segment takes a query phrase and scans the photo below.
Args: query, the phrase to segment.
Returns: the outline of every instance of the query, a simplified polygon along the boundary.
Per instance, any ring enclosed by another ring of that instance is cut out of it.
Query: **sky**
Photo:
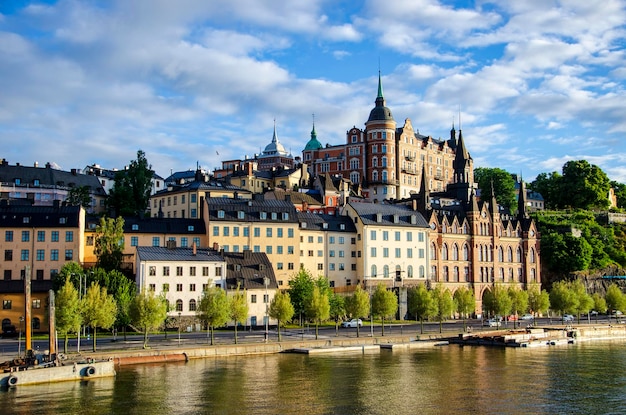
[[[421,134],[447,139],[452,125],[461,130],[476,167],[496,167],[521,175],[530,183],[538,173],[559,171],[567,161],[584,159],[602,168],[611,180],[626,183],[626,55],[626,0],[464,0],[291,0],[67,0],[51,1],[0,0],[0,158],[24,165],[51,163],[65,170],[96,164],[108,169],[125,168],[141,149],[157,174],[165,178],[173,172],[201,168],[213,170],[226,160],[259,154],[271,141],[275,125],[279,141],[295,156],[300,154],[310,137],[313,121],[320,143],[334,145],[346,143],[346,131],[355,126],[363,129],[376,98],[379,71],[387,104],[400,127],[408,117]]]

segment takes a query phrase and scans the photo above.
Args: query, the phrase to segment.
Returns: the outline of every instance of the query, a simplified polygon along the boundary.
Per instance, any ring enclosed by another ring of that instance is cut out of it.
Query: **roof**
[[[196,254],[193,253],[193,248],[173,248],[144,246],[137,246],[137,256],[139,261],[179,262],[224,262],[224,258],[216,251],[212,249],[200,248],[196,248]]]
[[[24,293],[24,280],[0,280],[0,290],[3,294],[16,293]],[[48,291],[53,288],[52,280],[31,280],[31,293],[43,293]]]
[[[428,227],[428,223],[421,213],[401,205],[390,205],[382,203],[356,202],[358,203],[348,203],[356,212],[364,225],[391,226],[396,226],[417,227],[424,228]]]
[[[98,195],[105,195],[106,193],[99,180],[96,176],[81,174],[75,168],[70,172],[54,169],[48,164],[45,168],[16,165],[9,165],[6,161],[0,164],[0,182],[11,183],[17,186],[27,186],[31,188],[54,186],[62,188],[84,187],[85,186],[89,188],[91,193]]]
[[[266,200],[276,200],[285,201],[289,197],[292,204],[297,205],[301,205],[302,203],[306,203],[310,206],[322,206],[321,202],[313,197],[309,194],[300,192],[292,191],[286,191],[277,187],[276,189],[266,192],[264,196]]]
[[[258,289],[265,288],[264,277],[269,278],[268,288],[273,289],[277,289],[278,287],[271,262],[265,253],[257,252],[247,250],[243,252],[221,252],[227,264],[226,279],[227,289],[235,289],[238,283],[241,289]]]
[[[208,206],[209,216],[209,221],[226,221],[249,222],[286,223],[296,223],[297,219],[295,206],[291,202],[276,200],[265,200],[263,195],[255,194],[253,199],[248,200],[225,198],[207,198],[206,202]],[[267,218],[261,219],[261,212],[267,213]],[[239,212],[243,212],[243,218],[239,217]],[[276,216],[271,214],[276,212]],[[287,214],[286,218],[283,213]]]
[[[132,234],[137,233],[173,234],[181,234],[202,235],[206,235],[205,222],[201,219],[179,218],[150,218],[124,217],[124,233]]]
[[[249,191],[234,185],[219,181],[213,180],[207,182],[201,181],[196,181],[188,182],[178,185],[172,185],[165,189],[156,192],[154,196],[162,196],[166,194],[200,191],[210,192],[213,191],[228,191],[244,193],[250,193]]]
[[[81,207],[77,206],[35,206],[19,204],[15,205],[3,201],[0,205],[0,227],[23,228],[55,228],[59,227],[76,228],[80,226],[80,213]]]
[[[338,232],[347,232],[352,233],[356,232],[356,228],[352,219],[347,216],[340,216],[324,214],[316,214],[309,212],[298,212],[298,219],[301,224],[306,222],[306,229],[311,230],[329,231]],[[323,227],[325,223],[327,227]]]

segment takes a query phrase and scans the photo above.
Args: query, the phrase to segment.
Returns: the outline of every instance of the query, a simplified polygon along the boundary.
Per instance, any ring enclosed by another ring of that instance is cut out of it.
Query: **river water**
[[[287,354],[195,360],[189,362],[122,367],[115,378],[25,387],[0,392],[0,414],[242,414],[526,414],[624,414],[626,410],[626,343],[608,341],[527,349],[445,346],[422,350],[369,352],[320,356]]]

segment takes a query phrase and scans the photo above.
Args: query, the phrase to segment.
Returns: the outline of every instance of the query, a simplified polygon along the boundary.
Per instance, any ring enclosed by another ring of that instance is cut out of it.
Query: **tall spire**
[[[274,117],[274,125],[273,136],[272,143],[276,143],[278,140],[276,129],[276,120]]]
[[[526,211],[527,202],[526,201],[526,192],[525,185],[523,179],[520,174],[520,183],[518,199],[518,215],[517,215],[520,220],[528,217]]]
[[[379,69],[378,86],[378,93],[377,98],[381,98],[384,99],[383,92],[382,82],[381,77],[381,73]]]
[[[312,115],[313,119],[313,124],[311,134],[311,139],[316,139],[317,137],[317,135],[315,129],[315,116],[314,114]]]

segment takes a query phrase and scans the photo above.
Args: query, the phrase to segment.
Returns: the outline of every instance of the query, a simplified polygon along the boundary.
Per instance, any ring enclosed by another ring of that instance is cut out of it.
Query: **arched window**
[[[177,299],[179,300],[176,300],[176,311],[181,312],[183,311],[183,301],[181,299]]]
[[[387,157],[385,156],[383,156],[381,160],[382,162],[382,167],[387,167]]]
[[[359,178],[360,176],[358,172],[351,172],[350,175],[350,179],[353,184],[358,184],[359,182]]]
[[[509,268],[509,281],[512,282],[514,281],[514,275],[513,268]]]
[[[535,269],[533,268],[530,269],[531,278],[531,282],[535,283],[536,282],[536,278]]]
[[[432,267],[431,265],[431,279],[437,281],[439,280],[437,274],[437,268],[434,264]]]
[[[386,171],[382,171],[382,181],[385,183],[387,183],[388,179],[388,172]]]
[[[372,180],[375,182],[379,181],[378,180],[378,171],[373,171],[372,174]]]
[[[469,259],[469,246],[466,244],[464,244],[463,249],[463,260],[468,261]]]
[[[419,278],[424,278],[425,276],[425,269],[423,265],[420,265],[419,270]]]
[[[503,249],[502,247],[498,247],[498,261],[500,262],[504,262],[504,254]]]
[[[459,282],[459,269],[456,265],[453,269],[453,281],[455,282]]]
[[[389,276],[389,267],[388,265],[384,265],[383,270],[383,276],[384,278],[388,278]]]
[[[371,277],[374,278],[377,276],[377,269],[376,265],[372,265],[371,268]]]
[[[481,245],[478,246],[479,256],[479,261],[483,261],[484,260],[483,257],[483,246]]]
[[[444,243],[442,247],[442,259],[444,260],[448,260],[448,249],[447,244]]]
[[[4,318],[2,321],[2,329],[4,330],[6,327],[11,326],[11,320],[8,318]]]
[[[431,243],[430,252],[430,259],[432,260],[436,260],[437,258],[437,249],[435,243],[433,243],[435,242]]]
[[[513,255],[512,248],[510,247],[508,247],[507,252],[507,256],[508,262],[513,262]]]
[[[372,167],[378,167],[378,159],[377,157],[373,157],[372,160]]]
[[[504,272],[504,268],[499,268],[499,277],[500,281],[504,282],[505,276]]]
[[[196,301],[195,299],[191,299],[190,301],[189,299],[189,311],[196,311]]]
[[[530,263],[535,263],[535,253],[534,248],[531,248],[531,249],[529,253],[530,259]]]
[[[359,159],[351,159],[350,162],[350,168],[351,170],[355,170],[359,169]]]
[[[409,278],[413,278],[413,267],[412,265],[408,265],[407,270],[407,277]]]
[[[516,257],[517,257],[516,261],[520,263],[522,262],[522,252],[521,247],[518,247],[516,251]]]
[[[448,268],[449,267],[445,266],[443,268],[443,279],[445,282],[449,282],[449,275]]]
[[[459,259],[459,252],[458,245],[455,243],[452,248],[452,254],[453,260],[458,261]]]

